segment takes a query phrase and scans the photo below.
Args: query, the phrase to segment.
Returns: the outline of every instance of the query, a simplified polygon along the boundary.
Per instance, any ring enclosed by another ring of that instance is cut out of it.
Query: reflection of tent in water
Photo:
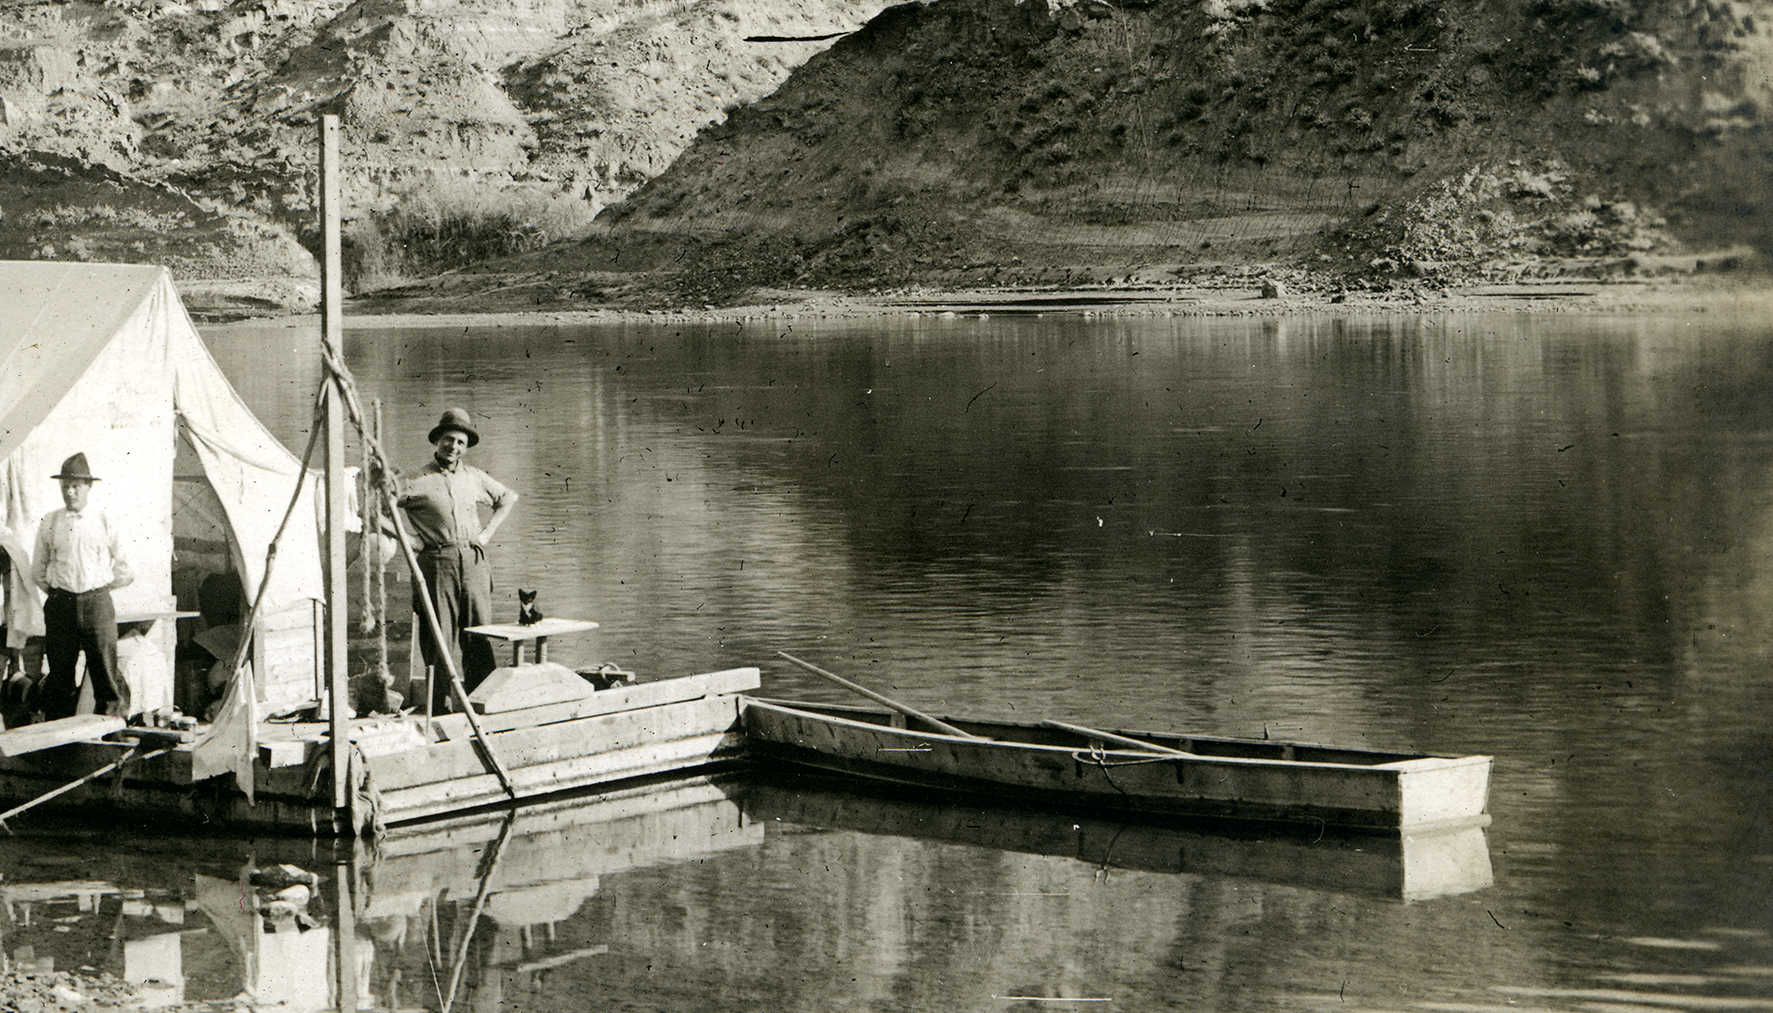
[[[571,928],[556,942],[554,927],[575,917],[607,877],[762,847],[766,827],[745,819],[725,779],[692,778],[583,800],[559,801],[395,830],[378,848],[320,847],[290,838],[170,837],[143,835],[122,851],[88,835],[0,837],[0,912],[11,969],[45,973],[82,966],[116,975],[161,999],[309,1013],[341,1009],[438,1009],[500,1009],[507,975],[533,975],[608,951],[607,942],[583,947]],[[355,990],[361,1002],[338,1002],[340,986]],[[83,879],[61,879],[72,865]]]
[[[15,577],[26,572],[39,519],[62,504],[53,476],[68,454],[84,452],[101,480],[93,497],[125,529],[125,553],[137,579],[114,595],[120,617],[164,615],[175,608],[202,612],[197,629],[239,621],[265,573],[266,549],[289,502],[301,464],[250,412],[223,375],[184,311],[167,271],[159,267],[0,262],[0,506]],[[294,513],[267,590],[267,611],[254,647],[261,696],[275,703],[317,696],[315,633],[322,589],[315,510]],[[14,633],[41,632],[35,597],[14,579],[5,618]],[[171,658],[169,623],[155,628],[162,651]],[[182,703],[194,710],[203,703],[181,686]]]

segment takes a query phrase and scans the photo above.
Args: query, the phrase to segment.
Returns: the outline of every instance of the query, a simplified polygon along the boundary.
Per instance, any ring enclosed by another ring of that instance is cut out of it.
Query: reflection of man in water
[[[83,654],[97,711],[127,717],[132,713],[130,691],[118,668],[116,618],[110,591],[130,584],[134,577],[123,557],[118,529],[103,510],[88,503],[92,486],[99,479],[92,474],[83,452],[67,458],[59,474],[51,476],[59,481],[65,508],[50,513],[41,522],[33,555],[33,581],[47,593],[44,605],[45,649],[50,671],[40,695],[40,708],[48,720],[75,716],[79,693],[75,679],[77,659]]]
[[[401,485],[399,504],[420,541],[419,563],[436,609],[444,642],[460,652],[465,687],[472,692],[496,667],[491,644],[483,638],[461,632],[466,628],[492,622],[492,579],[484,548],[517,503],[518,495],[481,470],[463,462],[464,453],[480,441],[464,410],[451,408],[427,436],[434,448],[433,460]],[[423,635],[421,642],[425,664],[433,669],[433,703],[437,710],[448,710],[448,680],[435,639]],[[479,516],[482,505],[493,511],[483,525]],[[415,587],[414,609],[424,611]]]

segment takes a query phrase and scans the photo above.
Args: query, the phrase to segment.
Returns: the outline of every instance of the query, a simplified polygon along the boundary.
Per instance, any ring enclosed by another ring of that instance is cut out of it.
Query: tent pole
[[[345,809],[353,832],[357,831],[350,771],[350,708],[349,701],[347,587],[344,529],[345,512],[343,394],[336,374],[329,378],[325,393],[326,555],[326,663],[330,703],[329,713],[334,809]],[[321,309],[322,342],[335,358],[343,358],[339,121],[336,114],[320,116],[320,207],[322,232]]]

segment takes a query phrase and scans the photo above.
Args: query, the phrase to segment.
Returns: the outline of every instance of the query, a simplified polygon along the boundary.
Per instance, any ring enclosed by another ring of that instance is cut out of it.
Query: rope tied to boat
[[[1174,761],[1174,757],[1158,754],[1131,759],[1110,759],[1107,750],[1098,745],[1092,744],[1088,751],[1087,760],[1083,750],[1073,751],[1072,756],[1079,763],[1097,767],[1105,770],[1116,767],[1134,766]]]
[[[1106,749],[1100,743],[1092,742],[1087,750],[1074,750],[1071,755],[1077,767],[1077,776],[1081,779],[1084,767],[1089,766],[1100,770],[1108,784],[1123,796],[1130,797],[1128,792],[1116,782],[1112,774],[1113,769],[1121,767],[1136,766],[1160,762],[1173,761],[1174,757],[1159,754],[1131,759],[1111,759]]]

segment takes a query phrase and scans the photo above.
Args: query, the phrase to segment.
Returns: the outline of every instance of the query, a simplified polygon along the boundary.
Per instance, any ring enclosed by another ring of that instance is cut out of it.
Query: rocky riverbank
[[[7,971],[0,974],[0,1008],[15,1013],[83,1013],[87,1011],[114,1010],[167,1009],[133,986],[107,975],[91,976],[64,972],[26,973]],[[192,1004],[185,1008],[211,1010],[210,1004]]]
[[[966,290],[911,289],[873,294],[804,290],[762,290],[756,299],[730,305],[668,306],[649,309],[583,308],[525,308],[497,302],[449,301],[399,308],[383,304],[371,312],[347,305],[345,326],[357,332],[413,328],[498,328],[636,323],[730,325],[857,320],[884,317],[948,318],[1074,315],[1097,318],[1347,316],[1478,313],[1687,314],[1715,319],[1773,315],[1773,276],[1758,273],[1609,283],[1539,282],[1350,293],[1265,288],[1261,281],[1161,288],[1096,287],[1037,290],[984,289]],[[278,316],[211,320],[211,326],[270,331],[318,328],[318,318],[310,313]]]

